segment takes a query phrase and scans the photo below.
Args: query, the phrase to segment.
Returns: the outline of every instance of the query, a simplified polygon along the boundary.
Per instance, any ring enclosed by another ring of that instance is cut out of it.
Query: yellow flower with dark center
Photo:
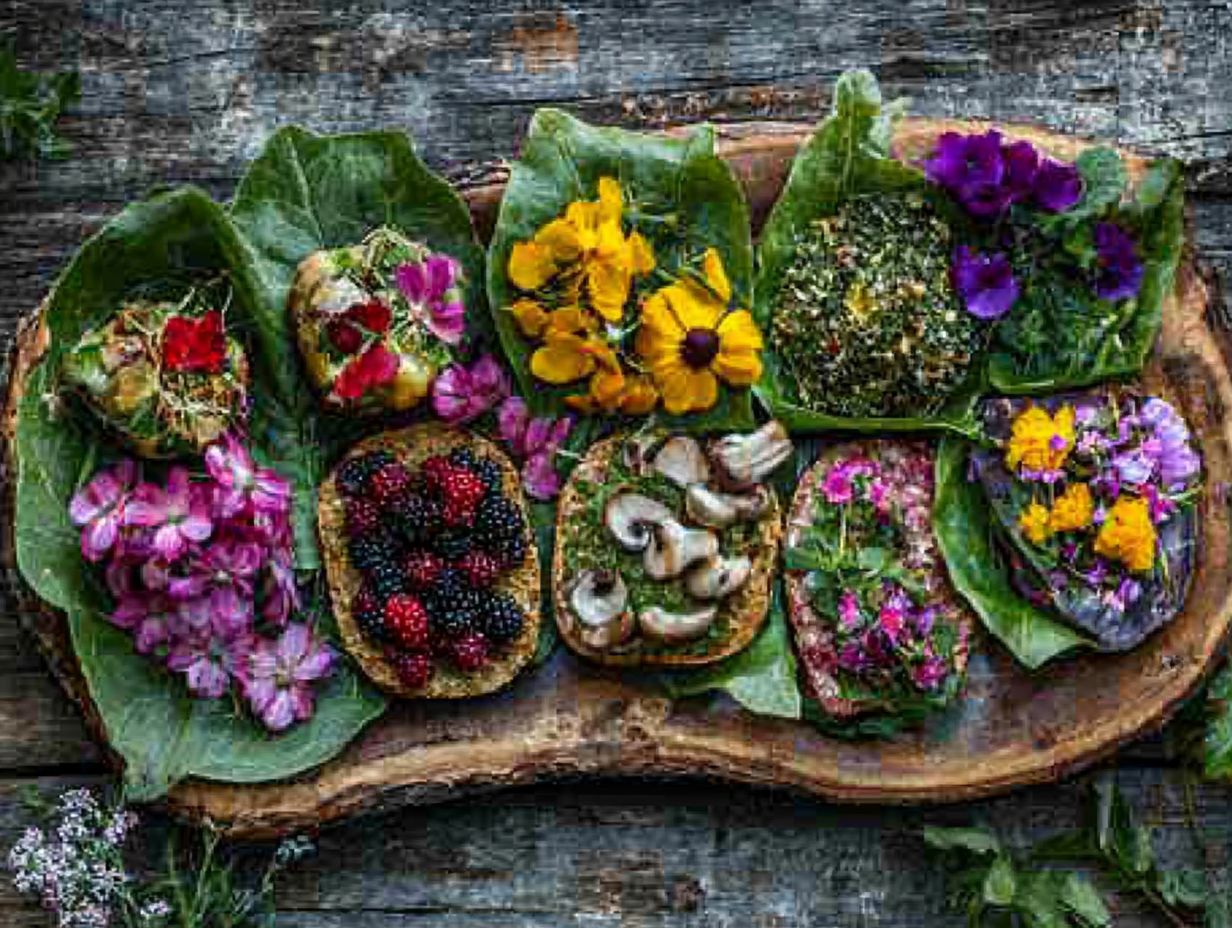
[[[1154,563],[1157,540],[1156,531],[1151,519],[1147,499],[1121,496],[1110,508],[1096,538],[1094,549],[1096,553],[1122,563],[1131,571],[1142,572],[1150,570]]]
[[[1018,522],[1019,527],[1023,534],[1034,544],[1043,544],[1052,534],[1050,526],[1050,514],[1047,506],[1033,500],[1021,513]]]
[[[760,355],[765,343],[749,311],[729,308],[733,293],[718,253],[712,247],[704,256],[702,282],[687,276],[655,292],[644,303],[635,347],[648,369],[669,413],[676,414],[707,410],[717,402],[719,380],[735,386],[748,386],[759,380],[762,370]]]
[[[1017,416],[1012,425],[1011,434],[1006,453],[1006,467],[1015,472],[1020,466],[1032,472],[1044,472],[1057,471],[1062,467],[1074,445],[1074,409],[1068,405],[1062,406],[1053,417],[1043,407],[1033,404]]]
[[[1088,485],[1084,483],[1072,483],[1066,489],[1054,502],[1050,518],[1050,528],[1054,532],[1080,531],[1090,526],[1093,514],[1093,499]]]
[[[514,243],[507,269],[511,283],[523,291],[537,291],[559,276],[569,276],[564,282],[577,297],[583,286],[592,308],[610,322],[618,322],[622,317],[633,277],[648,274],[656,266],[653,253],[647,241],[636,230],[626,237],[622,228],[623,198],[619,183],[611,177],[602,177],[598,183],[599,198],[595,201],[575,201],[569,204],[564,214],[541,227],[531,241]]]

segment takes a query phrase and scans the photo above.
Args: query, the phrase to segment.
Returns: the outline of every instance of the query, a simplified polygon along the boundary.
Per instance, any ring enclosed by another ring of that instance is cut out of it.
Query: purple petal
[[[450,345],[456,345],[460,343],[465,333],[465,310],[461,303],[454,302],[435,306],[430,310],[426,323],[429,330],[441,341]]]
[[[563,446],[567,440],[572,430],[574,423],[573,417],[569,416],[563,416],[555,422],[550,432],[548,440],[548,445],[554,449]]]
[[[81,537],[81,548],[83,556],[91,562],[97,562],[103,558],[116,542],[118,535],[118,528],[115,520],[108,518],[103,518],[89,524],[83,531]]]
[[[303,657],[311,642],[311,635],[307,626],[300,623],[294,623],[287,628],[277,640],[275,644],[275,650],[280,660],[289,665],[295,664]]]
[[[168,561],[174,561],[182,554],[186,546],[185,540],[177,526],[171,525],[162,525],[154,535],[153,544],[154,550],[163,558]]]
[[[161,499],[155,500],[136,499],[129,502],[124,511],[124,520],[127,525],[133,525],[151,527],[162,525],[167,519],[167,510],[165,504]]]
[[[526,428],[522,443],[522,454],[528,457],[546,449],[554,423],[552,419],[545,417],[536,417],[530,421]]]
[[[1083,189],[1081,175],[1073,165],[1047,159],[1039,166],[1032,192],[1035,203],[1044,210],[1057,213],[1067,210],[1079,201],[1082,195]]]
[[[441,254],[432,254],[426,260],[426,274],[428,282],[428,298],[434,300],[440,299],[448,290],[452,288],[459,275],[460,267],[459,263],[449,255]]]
[[[435,413],[442,419],[450,423],[462,421],[468,415],[471,386],[469,373],[460,364],[451,364],[435,378],[432,389],[432,402]]]
[[[528,411],[526,403],[519,397],[513,396],[506,399],[502,404],[498,412],[498,425],[500,437],[514,448],[515,453],[519,453],[519,449],[527,427]]]
[[[270,730],[275,732],[282,731],[289,727],[296,718],[294,701],[289,691],[285,689],[279,689],[258,711],[263,724]]]
[[[427,301],[427,279],[425,271],[422,265],[418,263],[406,263],[399,266],[395,271],[395,284],[407,301],[413,305],[420,305]]]
[[[561,482],[560,477],[555,468],[552,455],[541,452],[531,456],[526,462],[522,470],[522,477],[528,493],[537,500],[545,501],[554,498],[560,490]]]
[[[189,514],[179,525],[179,530],[185,537],[194,542],[201,542],[207,539],[211,534],[213,527],[212,523],[205,509],[199,509]]]
[[[1038,153],[1030,141],[1020,140],[1004,147],[1002,153],[1005,170],[1005,184],[1018,196],[1024,196],[1030,193],[1036,180],[1040,161]]]
[[[189,689],[196,695],[208,698],[219,698],[226,692],[229,682],[229,676],[221,666],[202,657],[192,663],[186,670],[186,681]]]

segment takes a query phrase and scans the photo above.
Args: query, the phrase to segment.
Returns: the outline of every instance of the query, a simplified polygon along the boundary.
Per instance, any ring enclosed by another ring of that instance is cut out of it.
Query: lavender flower
[[[99,472],[90,482],[73,496],[70,502],[69,515],[74,525],[82,527],[81,548],[84,557],[93,563],[101,560],[117,542],[124,522],[124,507],[132,488],[137,466],[130,460],[123,460],[112,469]]]
[[[203,634],[180,636],[173,645],[167,658],[167,668],[184,674],[188,689],[193,695],[205,698],[219,698],[227,692],[236,669],[248,653],[256,647],[248,637],[243,635],[228,638],[211,630]]]
[[[561,479],[555,465],[555,457],[568,438],[573,426],[573,418],[565,416],[555,420],[545,417],[531,418],[525,401],[518,397],[510,397],[504,401],[498,412],[498,425],[501,437],[510,447],[515,457],[523,461],[522,478],[529,494],[538,500],[547,500],[556,496],[560,489]]]
[[[464,424],[472,421],[498,405],[510,394],[510,382],[506,372],[491,354],[483,354],[469,369],[460,364],[451,364],[435,379],[432,389],[432,399],[433,409],[440,418],[452,424]]]
[[[413,315],[440,340],[450,345],[457,345],[463,337],[465,326],[465,310],[460,290],[461,266],[454,258],[443,254],[432,254],[423,261],[402,264],[394,272],[396,286],[409,305]]]
[[[171,562],[183,555],[190,545],[207,540],[214,528],[208,502],[200,490],[191,484],[187,470],[181,466],[171,468],[165,490],[153,484],[143,483],[137,487],[125,509],[124,518],[126,524],[154,529],[153,546],[158,554]]]
[[[264,640],[250,652],[240,671],[244,692],[253,709],[271,731],[282,731],[295,722],[309,718],[313,710],[313,684],[330,674],[336,658],[330,647],[314,637],[305,625],[293,624],[286,629],[276,641]]]
[[[1172,406],[1164,400],[1152,397],[1146,401],[1139,413],[1140,420],[1151,428],[1157,444],[1155,453],[1162,485],[1168,489],[1183,489],[1200,470],[1200,459],[1192,447],[1189,430],[1184,421]]]
[[[1137,294],[1143,277],[1143,268],[1134,240],[1119,227],[1111,223],[1103,222],[1096,225],[1094,235],[1098,255],[1097,259],[1098,273],[1095,284],[1095,291],[1102,299],[1113,301],[1131,298]]]
[[[291,496],[291,484],[271,469],[257,467],[248,451],[230,431],[205,451],[205,462],[207,469],[218,485],[215,495],[215,504],[221,517],[229,517],[237,514],[250,505],[255,511],[274,514],[289,512]]]
[[[969,313],[978,318],[987,320],[999,318],[1009,311],[1019,296],[1019,287],[1014,278],[1009,260],[1004,254],[997,253],[985,255],[975,252],[967,246],[960,246],[954,256],[951,270],[954,283]]]

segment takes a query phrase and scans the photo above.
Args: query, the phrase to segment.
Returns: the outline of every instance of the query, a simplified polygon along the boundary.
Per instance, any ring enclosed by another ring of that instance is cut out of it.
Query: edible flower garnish
[[[555,419],[547,417],[531,417],[526,403],[521,397],[510,397],[502,403],[497,416],[500,436],[509,446],[514,458],[522,464],[521,476],[529,494],[537,500],[550,500],[559,493],[562,481],[556,466],[555,459],[572,431],[573,418],[566,416]]]
[[[953,259],[952,272],[954,285],[963,300],[968,312],[975,317],[986,320],[999,318],[1009,311],[1019,296],[1019,287],[1013,275],[1009,259],[1004,253],[981,254],[964,245],[958,248]]]
[[[1098,275],[1095,284],[1096,294],[1106,300],[1115,301],[1136,296],[1143,278],[1143,266],[1133,239],[1114,223],[1104,222],[1096,225],[1094,233],[1097,256]]]
[[[1054,416],[1041,406],[1033,404],[1015,418],[1005,456],[1006,466],[1013,472],[1018,472],[1023,479],[1051,483],[1062,477],[1061,469],[1074,445],[1074,408],[1064,404]]]
[[[163,364],[168,370],[216,374],[222,371],[226,358],[227,348],[222,316],[218,310],[209,310],[198,319],[182,316],[175,316],[167,320],[163,332]]]
[[[1052,532],[1048,507],[1037,501],[1033,500],[1020,515],[1019,522],[1019,527],[1023,534],[1035,544],[1042,544],[1051,536]]]
[[[493,355],[487,352],[468,367],[457,363],[452,364],[439,374],[433,385],[432,397],[433,409],[440,418],[452,424],[463,424],[473,421],[502,402],[510,393],[510,384],[508,375]]]
[[[1093,499],[1088,483],[1076,482],[1068,485],[1065,490],[1054,502],[1049,516],[1048,525],[1051,532],[1058,533],[1080,531],[1090,527],[1094,511]]]
[[[1149,571],[1155,562],[1156,532],[1150,515],[1147,499],[1123,497],[1118,499],[1108,511],[1096,537],[1094,549],[1095,553],[1121,562],[1131,571],[1142,572]]]
[[[447,254],[429,254],[421,261],[410,261],[398,265],[394,272],[396,285],[415,319],[422,323],[430,332],[443,342],[451,346],[459,344],[464,334],[465,310],[460,293],[461,265],[457,260]]]

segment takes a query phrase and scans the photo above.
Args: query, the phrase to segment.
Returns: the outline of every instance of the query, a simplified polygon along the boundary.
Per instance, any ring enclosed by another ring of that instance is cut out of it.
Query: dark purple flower
[[[912,671],[912,679],[915,685],[922,690],[934,690],[945,680],[949,672],[948,663],[940,656],[930,655]]]
[[[975,252],[967,246],[960,246],[954,257],[951,270],[954,284],[965,304],[967,311],[975,317],[987,320],[999,318],[1009,311],[1020,294],[1018,285],[1014,278],[1009,260],[1004,254],[997,253],[986,255]]]
[[[1135,242],[1130,236],[1115,224],[1104,222],[1096,225],[1094,236],[1098,255],[1097,259],[1098,271],[1095,287],[1096,294],[1105,300],[1114,301],[1131,298],[1137,294],[1143,277],[1143,265],[1138,256]]]
[[[472,421],[497,405],[509,395],[510,387],[509,377],[496,359],[490,354],[484,354],[468,368],[456,363],[447,366],[433,382],[432,393],[433,409],[440,418],[452,424],[462,424]]]
[[[1082,195],[1083,187],[1081,175],[1074,165],[1049,159],[1045,159],[1039,166],[1031,191],[1035,203],[1044,210],[1055,213],[1064,212],[1078,202]]]
[[[1001,149],[1001,134],[993,130],[983,134],[962,135],[951,132],[944,133],[938,138],[934,156],[923,163],[926,176],[934,183],[956,193],[986,187],[997,187],[1001,184],[1005,170]]]
[[[326,643],[315,637],[306,625],[292,622],[277,640],[260,639],[249,651],[237,674],[253,710],[269,730],[277,732],[283,731],[295,722],[305,720],[312,716],[314,705],[313,683],[330,675],[337,657]]]
[[[852,641],[843,646],[840,650],[837,659],[839,667],[853,673],[858,673],[868,669],[869,661],[858,642]]]
[[[1004,183],[1016,198],[1026,197],[1031,193],[1036,183],[1040,162],[1038,152],[1030,142],[1023,140],[1003,146],[1002,151],[1004,170]]]

